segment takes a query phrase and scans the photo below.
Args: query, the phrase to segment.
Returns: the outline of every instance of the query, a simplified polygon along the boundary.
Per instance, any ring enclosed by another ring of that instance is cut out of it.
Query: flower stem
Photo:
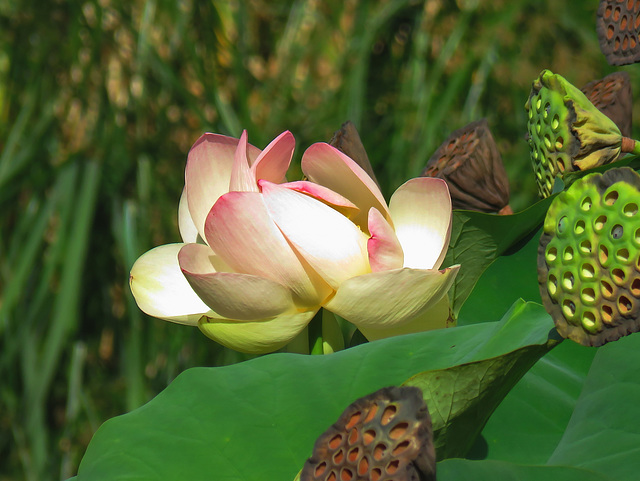
[[[309,350],[312,355],[323,354],[323,332],[322,325],[323,309],[321,308],[315,315],[310,322],[308,326],[309,342]]]
[[[640,155],[640,142],[636,140],[626,137],[622,137],[621,151],[625,153],[630,153]]]

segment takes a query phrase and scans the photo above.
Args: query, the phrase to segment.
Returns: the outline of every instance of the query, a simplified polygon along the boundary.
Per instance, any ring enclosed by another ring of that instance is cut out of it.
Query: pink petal
[[[404,267],[420,269],[435,269],[439,268],[446,254],[450,238],[452,214],[451,201],[447,185],[444,180],[436,178],[420,177],[408,181],[397,189],[391,198],[389,207],[394,224],[396,234],[404,252]]]
[[[455,279],[459,266],[455,266],[441,271],[403,268],[372,273],[352,278],[342,284],[333,298],[323,306],[359,327],[377,329],[387,329],[400,326],[417,317],[436,303],[446,294]]]
[[[286,183],[281,185],[292,190],[306,194],[320,201],[336,210],[342,214],[349,218],[353,218],[359,211],[358,207],[347,199],[322,185],[307,181],[296,181]],[[262,187],[264,181],[258,181],[259,186]]]
[[[242,322],[203,318],[199,324],[200,330],[206,335],[217,342],[236,351],[257,354],[262,354],[272,352],[286,345],[298,335],[304,329],[315,314],[318,309],[284,314],[271,319],[258,320],[249,322]]]
[[[245,129],[241,136],[235,152],[233,166],[229,186],[229,191],[239,191],[258,192],[258,189],[254,172],[251,170],[247,153],[248,144],[247,139],[247,132]]]
[[[205,228],[206,239],[213,250],[236,272],[264,277],[291,289],[295,295],[295,302],[302,306],[316,306],[332,292],[314,271],[302,263],[270,216],[261,194],[250,192],[230,192],[220,198],[209,214]]]
[[[366,249],[367,236],[351,221],[335,210],[315,199],[277,184],[261,182],[265,202],[273,219],[288,241],[294,246],[296,250],[327,283],[335,289],[345,280],[370,271]]]
[[[180,251],[178,257],[181,269],[193,289],[198,295],[213,311],[227,318],[245,321],[275,317],[283,313],[295,310],[295,306],[288,289],[280,284],[260,276],[230,272],[219,272],[216,265],[217,260],[209,247],[197,244],[187,244]]]
[[[285,176],[291,161],[295,147],[295,140],[291,132],[285,131],[273,140],[262,152],[255,161],[251,167],[255,180],[263,179],[271,182],[278,183],[286,182]]]
[[[345,197],[355,204],[361,211],[354,217],[353,221],[366,231],[367,228],[367,220],[369,209],[374,206],[391,224],[391,220],[385,200],[376,184],[357,163],[337,149],[325,143],[317,143],[310,146],[305,152],[302,159],[302,170],[309,179],[330,189]]]
[[[229,187],[238,139],[210,133],[206,133],[198,139],[189,152],[185,173],[185,181],[189,211],[200,236],[204,239],[204,226],[206,218],[211,208],[220,196],[229,191]],[[260,151],[252,146],[248,146],[248,156],[250,161],[259,155]]]
[[[404,255],[400,244],[393,229],[379,211],[372,207],[369,212],[369,219],[368,224],[370,235],[367,245],[371,270],[375,272],[392,269],[403,268],[403,263]]]
[[[216,315],[195,293],[182,273],[178,261],[178,253],[185,244],[170,244],[157,247],[149,251],[136,260],[131,270],[130,277],[130,288],[139,307],[142,311],[151,316],[181,324],[196,325],[201,316],[205,314],[212,316]],[[209,250],[207,246],[202,246]]]

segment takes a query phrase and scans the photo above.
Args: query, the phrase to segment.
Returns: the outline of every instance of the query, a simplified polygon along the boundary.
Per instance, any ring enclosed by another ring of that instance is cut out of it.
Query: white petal
[[[202,315],[217,316],[195,293],[182,273],[178,261],[178,253],[185,244],[169,244],[154,248],[141,256],[133,265],[130,275],[130,287],[136,301],[141,310],[151,316],[182,324],[196,325]]]
[[[180,234],[184,243],[196,243],[199,237],[197,229],[189,212],[186,191],[186,186],[182,192],[179,203],[178,214],[178,225]]]

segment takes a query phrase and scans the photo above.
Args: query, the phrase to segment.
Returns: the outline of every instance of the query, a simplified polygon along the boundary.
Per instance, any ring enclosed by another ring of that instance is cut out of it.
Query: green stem
[[[323,354],[323,346],[322,323],[323,309],[321,308],[312,319],[308,325],[309,341],[309,347],[311,355]]]

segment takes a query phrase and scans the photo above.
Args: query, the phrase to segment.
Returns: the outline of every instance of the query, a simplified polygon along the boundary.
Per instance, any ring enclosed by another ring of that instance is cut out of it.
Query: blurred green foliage
[[[422,170],[429,157],[452,130],[486,116],[510,175],[513,210],[521,210],[535,200],[535,188],[525,140],[526,120],[523,107],[533,80],[544,67],[556,71],[578,86],[611,72],[599,50],[594,26],[597,1],[509,0],[266,1],[60,0],[0,0],[0,460],[0,480],[47,480],[72,476],[91,436],[103,420],[141,405],[163,389],[180,371],[195,365],[224,365],[244,358],[209,341],[196,330],[145,317],[137,308],[128,290],[128,272],[136,257],[153,246],[178,240],[176,213],[187,150],[204,130],[237,136],[246,128],[251,142],[261,148],[283,130],[291,130],[298,141],[296,160],[310,143],[328,140],[346,119],[356,123],[385,195]],[[631,66],[632,85],[638,85],[638,71]]]

